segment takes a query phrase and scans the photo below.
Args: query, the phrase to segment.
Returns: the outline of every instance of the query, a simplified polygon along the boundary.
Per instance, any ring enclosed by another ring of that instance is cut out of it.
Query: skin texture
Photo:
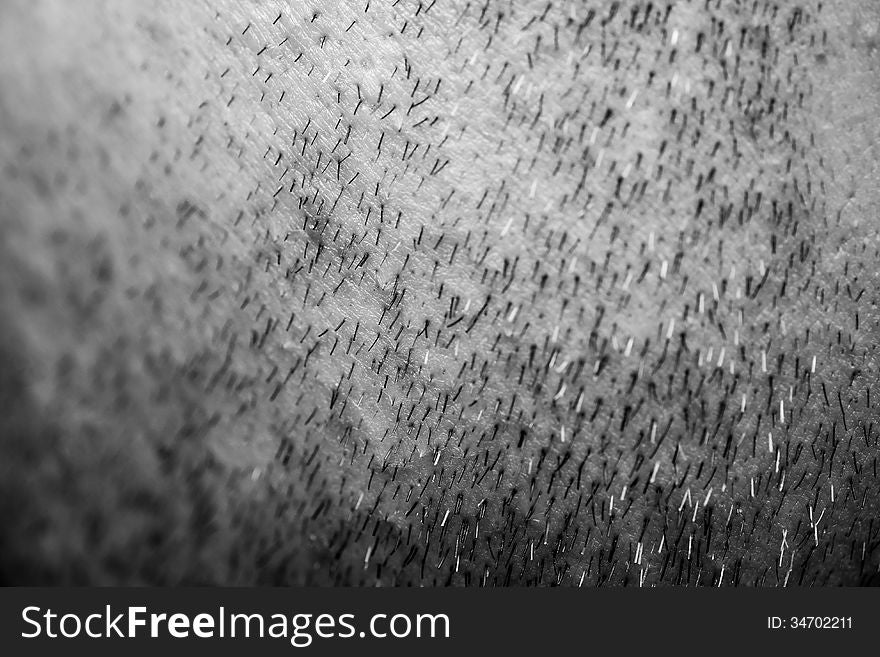
[[[17,0],[0,5],[0,246],[0,572],[7,583],[178,583],[372,585],[850,585],[878,583],[878,345],[880,14],[872,2],[578,2],[425,0],[410,2],[70,2]]]

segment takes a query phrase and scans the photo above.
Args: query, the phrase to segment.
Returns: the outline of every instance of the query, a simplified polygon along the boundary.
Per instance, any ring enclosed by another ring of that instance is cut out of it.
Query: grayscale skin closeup
[[[4,583],[154,584],[499,585],[863,585],[880,583],[880,413],[880,270],[880,7],[872,0],[278,0],[114,1],[6,0],[0,6],[0,571]]]

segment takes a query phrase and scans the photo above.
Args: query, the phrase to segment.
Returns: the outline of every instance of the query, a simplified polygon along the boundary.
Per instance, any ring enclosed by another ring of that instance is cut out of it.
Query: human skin
[[[0,503],[2,578],[7,583],[425,585],[850,585],[878,583],[878,380],[880,10],[865,2],[568,2],[435,0],[331,2],[13,0],[0,5]]]

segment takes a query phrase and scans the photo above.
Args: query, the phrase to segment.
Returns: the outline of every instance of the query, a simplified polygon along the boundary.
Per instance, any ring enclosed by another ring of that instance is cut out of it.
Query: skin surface
[[[612,2],[461,0],[323,2],[11,0],[0,5],[0,499],[0,573],[6,583],[159,583],[410,585],[850,585],[878,583],[880,524],[878,449],[880,202],[880,11],[872,1]]]

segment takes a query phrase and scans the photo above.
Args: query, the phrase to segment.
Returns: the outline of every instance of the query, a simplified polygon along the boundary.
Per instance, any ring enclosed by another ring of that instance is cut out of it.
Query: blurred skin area
[[[6,583],[177,583],[411,585],[849,585],[878,583],[878,380],[880,12],[873,2],[452,0],[78,2],[17,0],[0,4],[0,566]]]

